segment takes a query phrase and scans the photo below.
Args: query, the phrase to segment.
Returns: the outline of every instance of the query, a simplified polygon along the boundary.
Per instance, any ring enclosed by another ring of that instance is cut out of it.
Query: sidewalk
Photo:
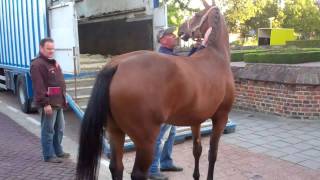
[[[308,121],[281,118],[276,116],[257,113],[253,113],[237,112],[235,111],[230,114],[231,120],[237,124],[236,133],[224,134],[221,138],[215,172],[215,180],[317,180],[320,176],[320,120]],[[194,164],[194,159],[192,153],[192,140],[188,140],[183,143],[174,146],[173,153],[173,157],[175,164],[183,167],[185,171],[174,173],[165,173],[173,180],[193,180],[192,176]],[[209,137],[202,137],[202,143],[203,149],[200,161],[200,167],[201,179],[206,179],[207,174],[208,162]],[[124,159],[125,171],[130,172],[132,168],[135,153],[131,152],[126,154]]]
[[[286,65],[294,66],[298,66],[313,67],[320,67],[320,62],[310,62],[308,63],[292,64],[288,64]],[[240,67],[245,67],[247,63],[242,61],[243,62],[231,62],[231,66]]]
[[[0,180],[62,180],[74,179],[75,169],[75,164],[70,161],[72,160],[66,160],[64,163],[58,164],[47,163],[43,162],[42,157],[41,151],[40,142],[39,138],[35,136],[11,120],[4,114],[0,113]]]

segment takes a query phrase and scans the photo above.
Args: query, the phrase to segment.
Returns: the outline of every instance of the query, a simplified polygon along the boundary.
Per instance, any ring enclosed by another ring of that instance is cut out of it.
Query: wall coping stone
[[[292,65],[272,64],[251,63],[246,65],[245,67],[231,67],[236,81],[242,79],[250,80],[263,81],[279,83],[295,85],[320,85],[320,67],[309,67]]]

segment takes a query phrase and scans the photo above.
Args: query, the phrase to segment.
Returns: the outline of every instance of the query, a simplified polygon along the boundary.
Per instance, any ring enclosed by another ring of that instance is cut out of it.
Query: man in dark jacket
[[[40,51],[39,56],[32,61],[31,66],[31,75],[33,87],[34,96],[34,100],[36,104],[39,109],[41,116],[41,141],[43,154],[45,162],[57,163],[61,163],[63,158],[69,158],[70,154],[64,152],[61,144],[63,136],[64,128],[64,120],[63,107],[66,106],[66,100],[65,95],[66,91],[66,87],[63,74],[61,69],[57,61],[53,59],[54,51],[54,41],[50,38],[45,38],[40,41]]]

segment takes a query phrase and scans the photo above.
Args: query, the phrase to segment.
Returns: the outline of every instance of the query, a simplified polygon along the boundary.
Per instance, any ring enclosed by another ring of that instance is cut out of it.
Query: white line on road
[[[8,108],[14,112],[17,113],[19,112],[19,110],[11,106],[7,105],[7,109]]]
[[[39,122],[35,119],[31,117],[29,117],[25,118],[34,124],[38,126],[40,126],[40,122]]]
[[[105,165],[108,169],[109,168],[109,164],[110,162],[104,159],[101,159],[101,164]]]
[[[0,102],[1,103],[2,103],[1,99]]]

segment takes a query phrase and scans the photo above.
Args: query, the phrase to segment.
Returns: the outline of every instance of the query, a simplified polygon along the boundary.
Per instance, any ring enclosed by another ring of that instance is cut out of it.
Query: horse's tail
[[[102,70],[101,70],[97,76],[91,95],[87,108],[85,112],[81,127],[79,146],[79,150],[77,166],[76,179],[79,180],[93,180],[97,179],[97,174],[99,167],[99,162],[102,150],[103,139],[104,131],[103,127],[107,124],[107,117],[111,117],[110,102],[110,86],[112,79],[114,75],[117,70],[117,67],[106,67]]]

